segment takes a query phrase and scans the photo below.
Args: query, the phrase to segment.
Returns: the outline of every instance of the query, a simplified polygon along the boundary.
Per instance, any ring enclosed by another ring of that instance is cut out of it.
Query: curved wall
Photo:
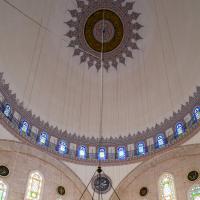
[[[193,170],[200,171],[200,147],[199,143],[194,145],[191,145],[179,147],[171,151],[163,153],[145,162],[140,165],[130,173],[127,176],[119,185],[116,191],[118,192],[120,199],[127,200],[145,200],[143,199],[153,200],[158,199],[159,190],[158,189],[158,180],[161,175],[166,172],[172,174],[174,177],[175,186],[176,190],[177,200],[187,200],[187,192],[193,184],[200,184],[200,178],[193,182],[189,181],[187,178],[188,173]],[[148,195],[144,197],[139,196],[139,192],[142,187],[148,187],[149,191]],[[117,199],[114,193],[110,199],[115,200]]]
[[[77,176],[66,166],[59,161],[51,157],[44,153],[26,145],[15,142],[7,141],[0,140],[0,165],[4,165],[8,167],[10,171],[9,176],[4,178],[0,177],[6,183],[7,183],[9,188],[8,197],[9,200],[24,200],[26,189],[28,177],[29,173],[33,170],[38,170],[43,174],[44,178],[44,186],[43,190],[42,199],[54,200],[60,197],[57,193],[57,187],[61,185],[65,187],[66,193],[62,198],[62,200],[76,200],[80,198],[82,192],[85,188],[85,186]],[[90,193],[87,190],[83,199],[91,199]]]

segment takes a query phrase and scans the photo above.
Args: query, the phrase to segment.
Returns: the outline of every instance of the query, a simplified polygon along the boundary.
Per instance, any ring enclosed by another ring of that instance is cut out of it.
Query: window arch
[[[196,120],[200,120],[200,106],[196,106],[194,109],[193,114]]]
[[[159,179],[159,200],[176,200],[176,194],[175,190],[174,179],[172,175],[168,173],[164,173]]]
[[[104,147],[100,147],[98,151],[98,159],[101,160],[105,160],[106,158],[106,148]]]
[[[122,160],[124,160],[126,157],[126,152],[125,147],[118,147],[117,150],[117,159]]]
[[[200,185],[193,185],[188,191],[188,200],[200,200]]]
[[[1,180],[0,181],[0,200],[6,200],[7,196],[8,188],[6,184]]]
[[[185,130],[184,126],[182,122],[178,122],[176,125],[175,130],[175,136],[177,137],[185,132]]]
[[[137,143],[137,153],[140,157],[140,155],[145,155],[146,149],[144,141],[141,141]]]
[[[56,148],[59,153],[63,155],[67,153],[67,145],[65,141],[63,140],[59,140]]]
[[[164,147],[166,143],[166,139],[164,134],[163,133],[159,133],[158,135],[157,133],[156,140],[156,148],[160,148]]]
[[[83,146],[83,145],[79,147],[78,152],[78,157],[81,159],[86,159],[87,150],[85,146]]]
[[[12,113],[12,109],[10,105],[8,104],[6,104],[4,108],[3,112],[6,117],[10,118]]]
[[[42,175],[41,173],[37,171],[32,171],[34,172],[31,172],[28,179],[28,183],[27,188],[25,200],[40,200],[41,198],[41,194],[44,180]]]
[[[38,143],[42,145],[48,145],[48,138],[49,138],[47,133],[45,132],[41,132],[38,138]]]
[[[22,120],[19,127],[21,135],[22,134],[28,135],[29,131],[29,125],[27,121],[26,120]]]

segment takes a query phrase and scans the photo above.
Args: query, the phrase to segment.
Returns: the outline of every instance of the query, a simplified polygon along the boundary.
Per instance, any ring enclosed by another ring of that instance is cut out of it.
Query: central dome
[[[104,53],[105,63],[103,84],[104,90],[103,121],[103,137],[105,138],[135,135],[168,119],[184,105],[196,90],[196,86],[200,85],[200,58],[199,54],[200,50],[199,40],[200,30],[199,11],[200,1],[193,1],[184,6],[188,9],[183,9],[182,2],[178,0],[161,1],[143,0],[130,1],[118,0],[87,0],[53,1],[47,6],[45,1],[24,0],[20,1],[13,1],[14,5],[12,8],[3,1],[1,2],[0,23],[2,28],[0,32],[0,70],[12,93],[16,94],[17,102],[23,102],[23,107],[37,117],[36,122],[40,121],[47,122],[51,126],[63,131],[88,138],[99,138],[101,82],[101,74],[97,71],[95,65],[99,66],[100,52],[90,47],[85,38],[85,28],[88,23],[93,25],[90,30],[96,41],[101,42],[100,36],[102,31],[102,11],[105,10],[106,22],[105,36],[104,44],[111,42],[116,34],[121,33],[120,38],[116,40],[118,45],[111,51]],[[18,12],[14,7],[21,11],[24,15]],[[139,36],[144,39],[137,40]],[[96,20],[96,15],[101,16]],[[117,27],[120,31],[116,32]]]

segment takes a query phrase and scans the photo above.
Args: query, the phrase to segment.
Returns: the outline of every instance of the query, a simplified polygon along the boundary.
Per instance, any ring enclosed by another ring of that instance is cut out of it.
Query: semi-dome
[[[85,143],[92,141],[99,137],[101,92],[101,60],[103,69],[103,129],[102,134],[103,138],[115,138],[116,142],[127,143],[130,136],[139,135],[144,138],[144,134],[148,134],[152,137],[152,130],[165,131],[176,124],[176,120],[181,120],[198,105],[199,91],[195,89],[200,85],[199,75],[200,71],[200,47],[199,42],[200,29],[199,14],[200,2],[196,1],[189,2],[176,0],[160,1],[135,0],[137,1],[113,0],[92,1],[70,0],[48,1],[22,0],[20,1],[1,1],[0,22],[1,26],[0,33],[0,62],[1,82],[1,92],[4,97],[11,97],[3,104],[9,103],[21,115],[41,131],[50,131],[53,136],[60,138],[68,134],[80,143],[79,137],[85,136]],[[191,102],[188,97],[197,95]],[[124,137],[127,142],[122,142]],[[101,37],[103,31],[103,41]]]

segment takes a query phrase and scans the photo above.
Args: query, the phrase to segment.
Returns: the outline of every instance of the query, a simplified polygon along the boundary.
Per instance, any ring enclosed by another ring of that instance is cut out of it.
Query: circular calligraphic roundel
[[[110,10],[102,9],[95,12],[91,15],[89,17],[85,25],[84,34],[88,45],[94,50],[100,52],[109,52],[116,48],[121,42],[123,38],[123,25],[121,21],[119,16],[112,11]]]
[[[194,171],[190,171],[188,174],[188,180],[190,181],[194,181],[198,179],[199,175],[199,173],[197,171],[193,170]]]
[[[99,175],[95,176],[92,180],[92,186],[93,190],[97,193],[99,193],[103,194],[108,192],[111,188],[111,179],[107,176],[104,174]]]
[[[57,190],[58,194],[63,195],[65,195],[65,188],[62,186],[58,186]]]
[[[7,167],[2,165],[1,167],[0,165],[0,176],[4,176],[4,177],[9,175],[9,169]]]
[[[138,43],[142,38],[140,34],[140,30],[143,26],[138,22],[138,20],[140,13],[134,11],[134,1],[130,2],[126,2],[125,0],[87,0],[87,2],[80,0],[76,0],[77,8],[69,11],[71,19],[64,24],[68,25],[69,31],[65,34],[70,40],[68,46],[69,48],[73,48],[73,56],[80,56],[80,63],[84,63],[86,62],[89,68],[95,65],[97,71],[103,66],[107,71],[112,65],[116,70],[119,64],[126,65],[126,58],[132,58],[135,51],[139,49]]]
[[[148,188],[146,187],[142,187],[140,190],[140,196],[146,196],[148,192]]]

